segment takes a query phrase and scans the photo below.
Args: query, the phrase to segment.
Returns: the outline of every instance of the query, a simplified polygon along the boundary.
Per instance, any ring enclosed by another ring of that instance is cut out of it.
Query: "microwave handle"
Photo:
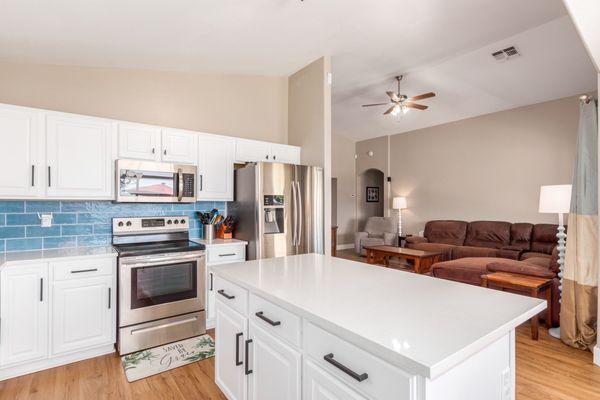
[[[178,175],[178,201],[181,202],[183,197],[183,176],[182,169],[180,168],[177,173]]]

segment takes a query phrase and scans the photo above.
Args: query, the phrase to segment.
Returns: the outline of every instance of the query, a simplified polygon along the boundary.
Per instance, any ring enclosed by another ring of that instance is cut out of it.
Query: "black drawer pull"
[[[73,274],[80,273],[91,272],[95,272],[99,270],[96,268],[92,269],[78,270],[69,271]]]
[[[334,359],[334,353],[330,353],[324,356],[324,360],[339,369],[359,382],[365,381],[368,377],[367,373],[358,374]]]
[[[256,312],[255,315],[262,320],[266,322],[272,326],[277,326],[281,325],[281,321],[274,321],[263,315],[265,314],[261,311],[260,312]]]
[[[210,287],[209,291],[213,291],[213,273],[211,272],[209,272],[210,280]]]
[[[219,257],[225,257],[234,256],[237,254],[233,253],[227,253],[225,254],[219,254]]]
[[[230,300],[234,299],[235,297],[234,295],[230,295],[226,294],[224,290],[220,289],[222,290],[218,290],[218,293],[225,297],[226,298]]]
[[[249,364],[250,366],[249,359],[249,344],[253,342],[253,340],[251,339],[249,339],[245,341],[245,362],[246,360],[245,369],[245,375],[248,375],[252,373],[254,371],[250,369],[249,368]]]
[[[239,340],[240,338],[243,334],[243,332],[236,334],[236,342],[235,361],[235,365],[238,366],[242,365],[244,363],[243,362],[239,360],[240,352],[240,344]]]

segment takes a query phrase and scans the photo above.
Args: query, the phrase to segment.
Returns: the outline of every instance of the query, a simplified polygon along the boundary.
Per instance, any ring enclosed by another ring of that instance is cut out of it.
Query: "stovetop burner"
[[[135,256],[180,252],[205,250],[205,246],[201,244],[188,240],[182,240],[178,241],[171,241],[148,243],[122,244],[114,245],[114,246],[120,257]]]

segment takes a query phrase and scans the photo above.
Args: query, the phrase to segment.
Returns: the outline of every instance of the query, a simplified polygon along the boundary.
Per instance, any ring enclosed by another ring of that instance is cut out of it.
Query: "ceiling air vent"
[[[497,61],[505,61],[515,57],[520,56],[520,54],[518,50],[515,46],[511,46],[504,49],[493,52],[492,55]]]

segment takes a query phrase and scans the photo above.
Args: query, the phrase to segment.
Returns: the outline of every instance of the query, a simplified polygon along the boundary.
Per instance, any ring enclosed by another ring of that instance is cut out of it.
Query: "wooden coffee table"
[[[552,292],[551,287],[552,279],[504,272],[495,272],[482,275],[482,286],[490,288],[497,288],[501,290],[511,290],[528,295],[537,299],[540,293],[544,293],[547,301],[546,318],[545,316],[546,327],[550,330],[552,321],[552,298],[551,296]],[[531,319],[531,335],[533,340],[538,340],[539,334],[538,327],[539,323],[538,318],[538,314]]]
[[[433,264],[439,261],[441,253],[424,251],[390,246],[365,246],[368,264],[374,264],[381,263],[387,267],[389,267],[389,258],[394,257],[401,259],[410,260],[414,261],[414,271],[419,274],[428,273]]]

